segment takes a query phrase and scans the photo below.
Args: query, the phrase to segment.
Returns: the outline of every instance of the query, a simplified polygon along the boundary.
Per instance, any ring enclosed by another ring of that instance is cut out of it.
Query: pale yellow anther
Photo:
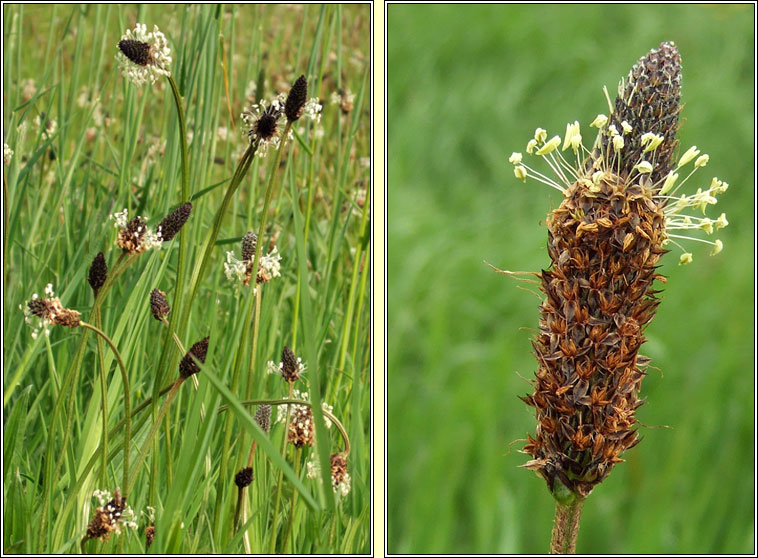
[[[622,136],[621,136],[617,134],[613,136],[613,141],[612,139],[614,151],[618,152],[622,149],[624,145],[624,141]]]
[[[550,153],[556,149],[561,143],[561,138],[558,136],[554,136],[541,147],[536,153],[539,157]]]
[[[631,125],[626,121],[623,121],[621,124],[623,134],[627,134],[631,133],[633,129]]]
[[[679,175],[674,172],[670,170],[664,182],[664,184],[659,193],[659,195],[664,195],[672,189]]]
[[[537,128],[535,131],[534,138],[538,143],[544,142],[547,136],[547,133],[545,129],[541,128]]]
[[[522,159],[522,153],[518,152],[513,152],[509,158],[509,162],[515,165],[519,165],[521,163]]]
[[[607,123],[608,121],[608,117],[602,114],[598,114],[591,124],[590,123],[590,127],[595,127],[599,129],[603,128]]]
[[[691,161],[701,153],[696,147],[697,146],[693,146],[687,150],[681,157],[676,168],[680,168],[685,165]]]
[[[641,174],[647,174],[652,172],[653,168],[651,163],[647,161],[643,161],[633,167],[633,169],[635,169]]]
[[[528,143],[526,149],[526,150],[528,154],[533,154],[534,150],[537,146],[537,142],[535,139],[531,139]]]
[[[526,182],[527,174],[526,168],[521,165],[519,165],[514,167],[514,174],[516,177],[524,182]]]
[[[727,226],[728,222],[726,218],[725,213],[722,213],[714,223],[714,230],[718,230]]]
[[[693,258],[691,253],[683,253],[680,257],[679,265],[685,265],[691,263]]]
[[[694,164],[695,168],[701,168],[706,166],[709,160],[709,156],[708,154],[704,154],[697,158]]]
[[[723,244],[721,240],[715,240],[714,245],[714,247],[710,253],[711,256],[715,255],[721,252],[723,248]]]

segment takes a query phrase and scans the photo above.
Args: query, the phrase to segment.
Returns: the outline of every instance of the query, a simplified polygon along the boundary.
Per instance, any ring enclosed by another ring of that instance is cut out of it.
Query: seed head
[[[154,525],[150,525],[146,527],[145,532],[146,544],[146,548],[149,548],[153,541],[155,534],[155,527]]]
[[[103,253],[99,252],[94,258],[89,270],[88,281],[96,296],[99,290],[105,283],[107,276],[107,265]]]
[[[259,406],[254,416],[254,419],[256,422],[265,433],[269,433],[270,429],[271,407],[270,405],[264,405]]]
[[[299,119],[302,114],[304,108],[307,100],[307,82],[303,74],[294,83],[285,102],[284,112],[289,122],[293,122]]]
[[[150,54],[150,46],[148,43],[129,39],[123,39],[118,42],[118,47],[125,56],[132,62],[141,66],[146,66],[153,61]]]
[[[282,357],[281,370],[283,378],[288,382],[293,383],[299,379],[300,375],[300,359],[295,357],[295,355],[289,347],[285,346],[282,353]]]
[[[97,538],[101,540],[105,540],[110,536],[111,532],[119,533],[119,524],[126,506],[126,498],[122,498],[118,489],[116,489],[114,497],[108,503],[101,507],[97,507],[93,515],[93,518],[88,526],[86,534],[87,539]]]
[[[240,470],[235,476],[235,483],[238,488],[245,488],[251,484],[254,478],[253,471],[252,467],[247,467]]]
[[[312,410],[309,406],[299,405],[295,405],[294,408],[291,421],[288,427],[287,442],[293,444],[296,448],[300,448],[306,445],[309,446],[313,445],[314,435],[314,426]]]
[[[161,321],[169,314],[171,309],[165,297],[165,293],[157,289],[152,289],[150,297],[150,307],[153,315],[156,320]]]
[[[167,242],[171,240],[177,235],[188,219],[191,213],[192,205],[190,202],[186,202],[168,215],[162,220],[157,229],[157,231],[160,235],[162,242]]]
[[[179,366],[180,376],[185,379],[186,379],[200,371],[200,367],[195,361],[195,359],[201,363],[204,363],[207,355],[209,337],[206,337],[194,344],[188,352],[182,359]]]
[[[242,261],[252,262],[254,258],[257,245],[257,235],[252,231],[247,232],[242,239]]]

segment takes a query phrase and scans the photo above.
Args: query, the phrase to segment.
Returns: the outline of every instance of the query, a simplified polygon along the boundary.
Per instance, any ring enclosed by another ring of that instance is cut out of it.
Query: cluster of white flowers
[[[121,535],[121,525],[135,530],[138,528],[136,515],[131,506],[125,505],[119,516],[114,514],[112,530],[116,535]],[[113,514],[117,509],[110,503],[113,499],[113,495],[109,491],[96,489],[93,493],[93,497],[98,501],[99,508],[108,514]]]
[[[267,374],[272,374],[283,375],[283,369],[284,365],[281,361],[277,364],[273,361],[268,361],[267,366]],[[296,360],[298,368],[297,375],[298,377],[305,373],[307,367],[302,361],[301,357],[297,357]],[[302,395],[304,395],[303,399],[307,400],[307,392]]]
[[[601,139],[606,126],[609,144],[616,154],[624,147],[624,135],[631,133],[632,127],[625,121],[621,123],[621,134],[614,125],[607,126],[609,121],[607,116],[599,114],[589,126],[599,129],[592,151],[583,145],[578,121],[568,124],[561,151],[557,151],[562,139],[557,135],[548,140],[546,129],[537,128],[533,138],[527,143],[526,152],[542,157],[552,169],[558,182],[524,164],[522,152],[513,152],[508,161],[514,165],[514,175],[522,181],[531,178],[558,190],[565,195],[574,181],[586,181],[592,192],[606,172],[612,172],[615,161],[613,155],[597,158],[591,168],[586,168],[586,161],[591,161],[591,152],[602,148]],[[677,191],[692,175],[697,169],[705,167],[710,159],[707,154],[700,155],[700,151],[694,146],[682,154],[675,168],[657,182],[649,186],[657,191],[653,197],[659,202],[667,202],[664,208],[666,237],[664,244],[670,242],[681,248],[680,265],[692,262],[692,254],[686,251],[675,239],[687,239],[712,245],[711,255],[717,254],[724,248],[721,240],[712,241],[674,234],[672,230],[704,230],[707,236],[729,224],[723,212],[716,221],[706,217],[682,214],[685,209],[700,209],[704,215],[707,206],[717,203],[716,195],[727,191],[728,184],[714,177],[708,190],[698,188],[695,194],[674,196]],[[648,132],[641,135],[642,158],[634,164],[633,171],[627,180],[630,184],[637,180],[645,180],[652,172],[656,163],[656,150],[664,140],[662,136]],[[694,160],[694,167],[678,185],[679,171]],[[561,152],[570,147],[576,156],[575,162],[568,161]]]
[[[41,137],[43,141],[47,141],[51,137],[54,135],[57,130],[57,121],[53,119],[46,119],[43,123],[43,115],[38,114],[35,118],[33,122],[34,125],[37,130],[41,130]]]
[[[281,266],[280,263],[282,258],[275,245],[271,252],[260,257],[260,266],[270,278],[281,277],[280,270]]]
[[[227,279],[231,282],[236,283],[248,281],[252,281],[252,260],[241,260],[237,259],[233,251],[227,251],[224,266],[224,272]],[[274,278],[281,276],[281,257],[276,246],[269,253],[260,257],[258,274],[262,276],[264,281],[269,281]]]
[[[348,472],[344,472],[338,482],[333,475],[332,480],[332,486],[334,493],[340,497],[344,497],[348,495],[351,489],[351,478]],[[321,470],[318,457],[315,453],[312,453],[306,463],[306,477],[310,479],[321,480]]]
[[[4,145],[4,163],[6,166],[10,165],[11,159],[14,153],[14,152],[9,146],[6,142]]]
[[[36,340],[42,331],[48,337],[50,334],[50,327],[56,314],[52,313],[43,318],[32,313],[28,303],[24,304],[19,304],[19,309],[24,313],[25,321],[32,329],[31,337]],[[53,284],[48,283],[44,289],[44,293],[47,299],[54,299],[54,293]],[[39,298],[39,294],[35,293],[31,296],[31,300],[35,300]]]
[[[155,25],[152,32],[148,33],[145,24],[137,23],[133,30],[126,30],[120,40],[128,43],[132,41],[147,45],[149,56],[144,66],[129,59],[121,49],[116,56],[123,76],[137,86],[141,86],[149,81],[151,85],[155,83],[158,75],[170,76],[169,68],[172,62],[171,51],[164,35]],[[119,45],[124,44],[120,41]]]
[[[119,234],[117,235],[116,244],[127,252],[134,253],[139,253],[154,248],[160,248],[162,245],[162,239],[160,230],[155,232],[144,224],[141,217],[130,220],[128,218],[128,211],[125,207],[121,212],[117,212],[109,216],[114,222],[115,228],[119,229]]]

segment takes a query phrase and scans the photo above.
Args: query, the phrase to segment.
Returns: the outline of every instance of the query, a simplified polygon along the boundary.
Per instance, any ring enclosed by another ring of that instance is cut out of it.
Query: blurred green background
[[[542,553],[548,550],[554,505],[543,481],[519,466],[527,461],[518,441],[536,429],[532,412],[516,397],[532,390],[519,376],[531,378],[536,367],[529,340],[537,326],[539,301],[519,283],[492,271],[483,261],[504,269],[536,271],[547,266],[545,215],[562,201],[558,192],[529,180],[526,185],[515,179],[508,158],[512,151],[522,151],[538,125],[562,136],[568,121],[580,120],[587,144],[592,142],[588,124],[599,112],[608,113],[602,85],[615,97],[617,83],[638,59],[665,39],[677,43],[683,59],[683,109],[680,141],[710,154],[710,164],[686,184],[689,193],[717,176],[731,184],[710,215],[726,212],[730,225],[720,232],[724,251],[710,258],[708,245],[686,242],[695,262],[679,268],[677,249],[664,258],[663,273],[669,277],[657,317],[648,328],[641,353],[653,358],[641,395],[648,401],[638,412],[643,440],[592,494],[585,505],[577,549],[579,553],[754,553],[754,135],[754,6],[703,5],[569,6],[465,6],[389,5],[388,10],[388,487],[389,551],[395,553]]]

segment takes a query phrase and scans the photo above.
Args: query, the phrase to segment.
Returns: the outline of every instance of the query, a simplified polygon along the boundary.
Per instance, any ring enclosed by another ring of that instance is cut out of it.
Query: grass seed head
[[[191,213],[192,205],[190,202],[186,202],[172,212],[162,220],[157,229],[160,234],[162,242],[167,242],[171,240],[177,235],[188,219]]]
[[[244,488],[248,486],[253,482],[254,476],[252,467],[247,467],[240,470],[235,476],[235,483],[238,488]]]
[[[179,368],[181,377],[186,379],[200,371],[200,367],[195,361],[195,359],[201,363],[204,363],[207,355],[209,341],[209,337],[205,337],[205,338],[195,343],[181,360]]]
[[[299,119],[301,116],[307,100],[307,82],[303,74],[294,83],[288,95],[285,103],[284,112],[289,122],[293,122]]]
[[[99,252],[93,260],[89,270],[88,281],[96,296],[99,290],[105,283],[107,276],[107,265],[103,253]]]

